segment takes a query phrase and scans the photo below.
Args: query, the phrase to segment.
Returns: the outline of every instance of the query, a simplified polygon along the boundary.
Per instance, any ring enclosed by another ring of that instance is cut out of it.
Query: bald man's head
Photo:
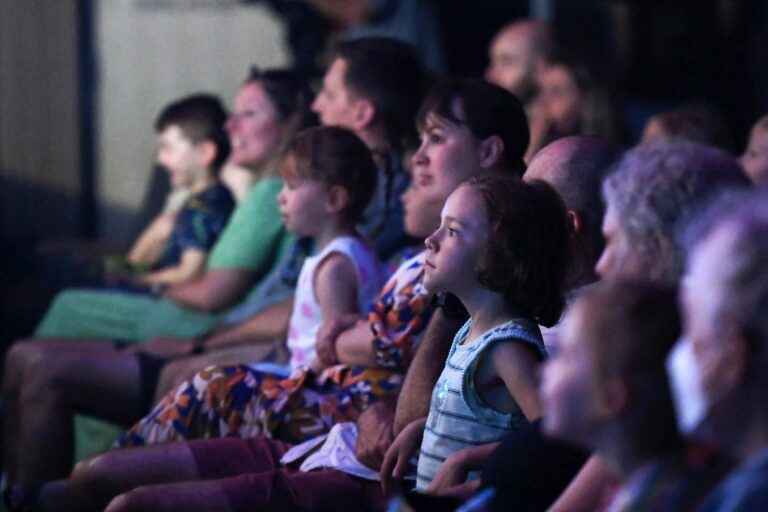
[[[524,175],[524,179],[539,179],[547,182],[560,194],[571,215],[575,232],[574,263],[579,270],[574,278],[575,284],[583,284],[595,278],[592,270],[601,253],[604,241],[601,232],[604,205],[601,196],[601,185],[603,180],[613,168],[623,152],[621,146],[605,138],[588,136],[573,136],[560,139],[542,148],[534,157]]]

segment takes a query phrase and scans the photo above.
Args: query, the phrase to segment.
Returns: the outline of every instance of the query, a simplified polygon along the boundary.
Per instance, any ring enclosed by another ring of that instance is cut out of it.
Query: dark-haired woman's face
[[[541,110],[541,115],[545,116],[561,134],[575,134],[581,122],[582,95],[572,74],[567,68],[561,65],[545,66],[539,73],[539,93],[538,100]]]
[[[242,87],[235,98],[232,112],[225,125],[231,145],[230,163],[252,169],[261,169],[273,161],[279,153],[284,141],[284,128],[279,115],[262,85],[256,81]]]
[[[470,131],[466,126],[448,121],[431,114],[427,116],[425,125],[420,133],[421,145],[412,158],[413,178],[422,189],[423,194],[433,200],[445,201],[448,197],[460,184],[476,174],[481,169],[482,151],[482,143]]]

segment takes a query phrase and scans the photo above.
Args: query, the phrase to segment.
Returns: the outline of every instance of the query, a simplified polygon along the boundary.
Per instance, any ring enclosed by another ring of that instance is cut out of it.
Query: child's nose
[[[433,233],[425,239],[425,245],[428,250],[432,252],[437,251],[439,247],[438,245],[437,236],[439,229]]]

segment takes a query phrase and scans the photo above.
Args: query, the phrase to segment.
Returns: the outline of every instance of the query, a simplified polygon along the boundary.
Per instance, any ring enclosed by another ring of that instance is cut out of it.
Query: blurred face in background
[[[570,70],[562,65],[557,64],[542,66],[538,73],[539,91],[537,98],[541,111],[536,113],[548,119],[560,134],[573,134],[578,131],[581,121],[581,111],[583,100],[582,94],[574,77]]]
[[[485,72],[485,79],[489,82],[504,88],[516,96],[523,103],[528,102],[535,91],[535,78],[536,58],[532,46],[532,35],[530,31],[521,26],[513,26],[500,33],[492,42],[489,53],[490,61],[489,65]]]
[[[755,127],[752,131],[747,148],[741,156],[739,160],[750,180],[757,185],[768,182],[768,129],[760,127]]]
[[[258,81],[244,85],[240,90],[235,98],[232,113],[224,126],[230,138],[231,147],[230,162],[239,166],[254,170],[262,170],[267,166],[275,163],[285,139],[285,130],[278,112],[272,103],[263,86]]]
[[[312,110],[319,116],[322,126],[337,126],[355,131],[357,127],[355,116],[355,100],[346,85],[345,80],[348,65],[344,59],[337,58],[333,62],[324,76],[321,89],[312,105]]]

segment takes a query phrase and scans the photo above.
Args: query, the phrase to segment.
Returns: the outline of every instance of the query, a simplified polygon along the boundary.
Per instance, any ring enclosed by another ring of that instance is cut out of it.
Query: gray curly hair
[[[603,196],[607,205],[616,212],[621,230],[627,235],[632,249],[649,273],[648,277],[659,282],[677,283],[682,273],[684,264],[684,254],[678,239],[679,230],[686,225],[708,200],[729,187],[749,187],[749,181],[736,160],[721,150],[693,143],[679,143],[673,144],[659,142],[633,149],[626,154],[615,171],[603,182]]]

